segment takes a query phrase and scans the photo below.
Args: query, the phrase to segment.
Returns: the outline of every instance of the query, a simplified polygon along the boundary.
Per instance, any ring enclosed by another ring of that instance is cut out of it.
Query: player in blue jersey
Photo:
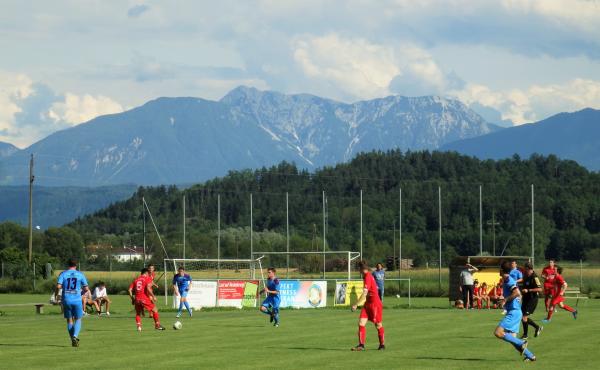
[[[276,276],[276,272],[275,268],[271,267],[267,269],[268,273],[268,279],[266,282],[266,287],[261,290],[261,293],[266,292],[267,296],[262,303],[260,309],[261,312],[270,316],[270,322],[273,322],[275,327],[278,327],[280,322],[279,317],[279,307],[280,303],[279,288],[280,281]]]
[[[176,316],[177,318],[181,317],[182,312],[184,305],[187,310],[191,318],[192,316],[192,311],[187,300],[187,296],[192,284],[192,279],[190,275],[185,273],[184,267],[178,267],[178,274],[174,275],[173,282],[174,291],[176,295],[180,296],[180,301],[179,308],[178,312]]]
[[[64,317],[67,321],[67,328],[73,347],[79,347],[79,335],[81,328],[81,319],[83,315],[83,305],[81,297],[81,291],[89,291],[88,283],[83,273],[76,269],[77,263],[75,259],[68,260],[68,269],[64,271],[59,275],[55,292],[55,296],[57,299],[58,292],[62,290],[62,301]]]
[[[517,262],[516,260],[512,260],[510,264],[511,270],[509,275],[516,281],[517,285],[521,285],[523,283],[524,277],[522,272],[518,267]]]
[[[505,316],[496,329],[494,333],[496,337],[512,344],[521,354],[525,356],[524,361],[536,361],[536,356],[527,349],[527,340],[517,338],[522,318],[521,303],[521,294],[516,281],[511,275],[511,266],[510,262],[506,261],[501,264],[500,274],[503,282],[503,294],[505,298],[505,308],[507,312]]]

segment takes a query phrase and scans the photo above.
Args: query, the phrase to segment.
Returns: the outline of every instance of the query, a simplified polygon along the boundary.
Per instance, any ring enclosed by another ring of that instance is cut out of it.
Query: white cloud
[[[48,112],[49,117],[57,121],[63,121],[68,124],[73,126],[90,120],[101,115],[123,112],[123,108],[119,103],[107,97],[101,95],[95,96],[87,94],[81,96],[71,93],[66,93],[63,101],[55,103]]]
[[[577,78],[563,84],[533,85],[525,89],[512,89],[501,91],[494,91],[486,86],[478,84],[469,84],[462,90],[448,92],[467,104],[477,102],[485,106],[494,108],[502,113],[502,118],[512,120],[516,125],[540,120],[557,113],[565,111],[575,111],[588,107],[600,109],[600,81],[581,79]]]

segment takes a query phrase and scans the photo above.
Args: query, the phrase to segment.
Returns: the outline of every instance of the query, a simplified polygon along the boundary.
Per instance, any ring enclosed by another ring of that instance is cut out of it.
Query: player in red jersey
[[[148,277],[149,283],[148,287],[152,292],[155,287],[158,288],[158,286],[155,282],[156,272],[156,268],[154,264],[150,264],[147,266],[148,270]],[[149,310],[148,315],[149,318],[153,318],[153,313]],[[154,303],[156,300],[156,298],[154,298]]]
[[[557,272],[554,279],[554,288],[552,301],[548,313],[547,318],[541,321],[545,323],[549,323],[557,305],[565,310],[570,311],[574,319],[578,318],[577,317],[578,311],[569,306],[564,303],[564,292],[568,286],[566,282],[562,276],[562,268],[557,266]]]
[[[149,272],[147,268],[143,268],[141,271],[141,275],[133,281],[128,290],[129,295],[136,310],[136,318],[137,330],[141,332],[141,317],[145,309],[152,313],[155,324],[155,329],[160,330],[166,330],[160,324],[158,311],[154,303],[155,299],[154,295],[150,287],[151,282],[149,276]]]
[[[363,305],[359,318],[359,329],[358,333],[359,339],[359,344],[351,349],[354,351],[364,351],[365,349],[366,326],[367,320],[373,322],[377,328],[379,340],[379,350],[385,350],[384,339],[384,330],[382,322],[382,316],[383,306],[378,294],[378,288],[375,279],[371,273],[366,261],[361,261],[359,265],[364,284],[362,293],[356,304],[352,306],[352,311],[356,311],[358,306]]]
[[[473,298],[475,302],[478,309],[481,309],[482,307],[482,295],[481,297],[482,290],[477,279],[474,282],[473,294]]]
[[[548,312],[550,305],[551,300],[552,302],[552,294],[554,290],[554,281],[557,271],[554,259],[550,259],[548,266],[544,267],[542,271],[542,277],[544,280],[544,291],[546,312]]]

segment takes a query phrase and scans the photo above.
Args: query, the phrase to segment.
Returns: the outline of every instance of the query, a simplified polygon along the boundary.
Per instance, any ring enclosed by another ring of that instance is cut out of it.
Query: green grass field
[[[43,315],[35,315],[33,306],[6,307],[1,305],[47,301],[47,295],[0,295],[0,369],[58,368],[101,369],[130,368],[237,368],[311,369],[315,368],[408,369],[511,369],[525,367],[549,369],[598,369],[600,301],[579,302],[580,316],[576,321],[566,312],[558,312],[540,337],[530,339],[530,348],[538,357],[538,363],[524,364],[510,345],[495,338],[492,333],[501,316],[499,311],[461,311],[449,309],[447,299],[414,298],[412,309],[388,308],[384,310],[387,351],[377,351],[377,335],[372,325],[367,327],[367,352],[355,354],[348,349],[356,343],[356,325],[358,314],[345,309],[295,310],[282,310],[282,326],[276,329],[268,324],[268,317],[253,310],[209,310],[196,312],[193,318],[183,317],[183,329],[179,331],[171,329],[175,314],[173,310],[163,310],[161,320],[167,331],[159,332],[152,329],[152,319],[144,318],[144,332],[136,332],[132,309],[126,296],[115,296],[111,317],[84,317],[80,348],[72,348],[58,307],[47,307]],[[395,305],[395,298],[386,298],[386,305]],[[542,311],[533,316],[541,320]]]

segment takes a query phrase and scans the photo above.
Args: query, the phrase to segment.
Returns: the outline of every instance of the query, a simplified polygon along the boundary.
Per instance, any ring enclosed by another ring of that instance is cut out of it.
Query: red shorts
[[[138,314],[142,314],[144,309],[145,309],[150,312],[150,311],[154,310],[155,306],[155,305],[151,300],[147,299],[148,300],[137,300],[135,301],[135,305],[136,313]]]
[[[562,302],[564,302],[564,296],[558,295],[556,295],[556,296],[552,298],[552,302],[550,303],[554,306],[557,305]]]
[[[370,321],[376,324],[382,322],[382,313],[383,309],[382,305],[373,305],[365,304],[362,309],[360,314],[360,318],[366,318]]]
[[[552,286],[544,286],[544,296],[547,297],[552,296],[554,292],[554,287]]]

